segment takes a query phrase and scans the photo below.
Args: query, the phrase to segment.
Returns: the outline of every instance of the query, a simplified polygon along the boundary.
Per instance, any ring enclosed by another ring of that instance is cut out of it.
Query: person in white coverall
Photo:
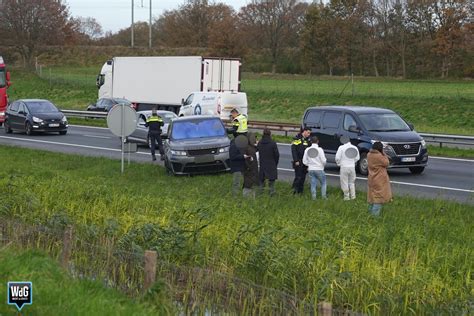
[[[356,198],[355,183],[356,175],[355,166],[360,157],[358,149],[356,146],[352,145],[349,138],[343,137],[340,142],[344,145],[339,146],[338,150],[336,154],[335,160],[338,166],[340,166],[340,185],[342,190],[344,194],[344,200],[354,199]]]
[[[319,182],[321,186],[321,194],[323,199],[327,198],[326,192],[327,190],[326,176],[324,170],[327,161],[324,152],[322,148],[318,146],[319,139],[314,135],[311,139],[312,145],[305,150],[302,162],[308,167],[308,172],[310,179],[312,199],[316,201],[317,183]]]

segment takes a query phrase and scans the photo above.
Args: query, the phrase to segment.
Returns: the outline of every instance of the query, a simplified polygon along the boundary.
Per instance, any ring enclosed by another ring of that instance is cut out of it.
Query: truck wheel
[[[6,133],[8,134],[12,133],[12,130],[9,125],[8,121],[5,121],[4,124],[4,128]]]
[[[358,160],[357,168],[358,172],[362,175],[368,175],[368,166],[367,153],[361,153],[360,158],[359,162]]]
[[[31,134],[32,136],[33,132],[32,126],[28,121],[25,126],[25,131],[26,135],[30,136]]]
[[[424,171],[425,167],[410,167],[409,169],[412,174],[420,174]]]

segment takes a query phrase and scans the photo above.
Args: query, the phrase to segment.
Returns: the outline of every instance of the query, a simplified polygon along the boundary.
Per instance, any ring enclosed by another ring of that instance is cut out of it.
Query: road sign
[[[109,112],[107,118],[107,125],[113,134],[120,137],[124,137],[128,136],[134,132],[136,128],[137,124],[137,115],[135,110],[126,104],[116,104]]]

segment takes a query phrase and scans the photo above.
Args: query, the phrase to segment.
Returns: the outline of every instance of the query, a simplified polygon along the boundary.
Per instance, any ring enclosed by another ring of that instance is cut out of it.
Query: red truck
[[[1,55],[0,58],[0,126],[4,124],[3,123],[5,119],[5,113],[8,103],[8,99],[7,90],[10,85],[11,85],[10,78],[10,73],[6,70],[6,66],[2,57]]]

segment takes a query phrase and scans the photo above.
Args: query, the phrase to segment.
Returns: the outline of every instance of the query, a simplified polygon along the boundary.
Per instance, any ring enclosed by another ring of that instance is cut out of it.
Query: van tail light
[[[132,101],[131,106],[133,109],[137,110],[138,104],[137,103],[133,103]]]
[[[221,114],[221,99],[219,98],[217,102],[217,113],[220,114]]]

